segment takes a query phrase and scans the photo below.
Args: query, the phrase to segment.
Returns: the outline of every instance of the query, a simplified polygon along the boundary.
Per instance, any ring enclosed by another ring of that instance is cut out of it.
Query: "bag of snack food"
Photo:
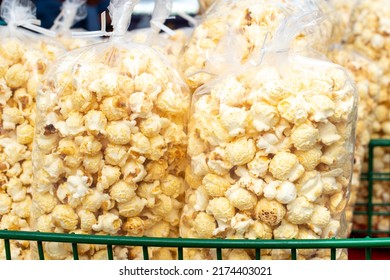
[[[33,205],[35,220],[35,230],[53,232],[162,237],[178,237],[178,226],[184,195],[184,172],[186,165],[186,127],[190,98],[190,94],[185,82],[162,54],[143,44],[130,43],[124,38],[130,23],[132,10],[139,1],[112,0],[109,7],[113,29],[107,42],[96,44],[67,53],[51,67],[38,94],[36,135],[33,153],[34,167]],[[45,249],[49,259],[66,259],[71,255],[70,248],[62,244],[47,243]],[[106,248],[86,245],[79,253],[82,259],[108,258]],[[142,258],[142,249],[116,247],[115,259]],[[175,258],[176,253],[167,249],[150,251],[150,258]]]
[[[35,16],[35,7],[31,1],[25,1],[3,0],[0,9],[0,15],[8,25],[0,27],[0,157],[0,229],[15,230],[31,230],[30,219],[32,171],[31,155],[33,142],[35,122],[35,98],[37,94],[37,86],[49,64],[63,50],[46,36],[37,34],[36,31],[53,37],[53,33],[38,26],[39,22]],[[11,255],[13,259],[29,259],[30,252],[29,247],[29,242],[23,241],[11,241]],[[4,250],[0,250],[0,259],[5,259]]]
[[[188,153],[190,164],[186,171],[186,181],[189,186],[181,220],[180,232],[182,237],[195,238],[257,239],[312,239],[346,237],[345,208],[348,200],[352,166],[357,99],[354,84],[343,67],[329,62],[304,56],[290,47],[296,36],[305,28],[317,25],[317,14],[310,11],[287,18],[263,49],[261,57],[241,67],[237,65],[196,91],[193,96],[191,115],[189,125]],[[186,249],[184,258],[195,259],[215,259],[215,250],[201,249]],[[298,250],[298,259],[330,259],[328,250]],[[223,259],[254,259],[254,252],[250,250],[223,250]],[[290,250],[261,250],[261,258],[276,259],[290,259]],[[346,258],[346,253],[340,251],[337,258]]]

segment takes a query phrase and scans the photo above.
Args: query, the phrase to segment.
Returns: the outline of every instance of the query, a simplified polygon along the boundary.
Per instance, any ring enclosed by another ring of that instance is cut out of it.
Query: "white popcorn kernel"
[[[267,131],[276,126],[280,119],[277,109],[273,106],[268,105],[264,103],[257,102],[252,105],[250,113],[251,113],[252,121],[253,125],[258,132],[260,132]]]
[[[234,184],[241,188],[247,189],[253,193],[257,196],[261,196],[263,194],[264,182],[262,179],[256,178],[253,177],[248,174],[244,174],[238,175],[238,174],[242,172],[242,170],[237,171],[236,169],[236,173],[238,176],[242,177]]]
[[[253,224],[253,225],[250,226],[246,234],[245,233],[245,238],[252,239],[272,239],[273,233],[273,231],[271,227],[267,224],[263,222],[256,220],[255,220]]]
[[[311,172],[306,172],[297,185],[297,192],[299,196],[304,196],[308,201],[313,202],[315,201],[322,195],[323,191],[323,184],[321,178],[320,173],[316,171],[309,171]]]
[[[319,131],[313,125],[309,123],[305,123],[294,128],[291,135],[291,140],[293,144],[297,150],[302,150],[306,151],[309,150],[314,147],[319,139]]]
[[[269,162],[270,164],[270,160],[269,158],[262,155],[262,153],[258,152],[255,156],[253,160],[247,164],[249,173],[251,175],[255,177],[263,177],[267,174],[268,170]]]
[[[124,119],[129,115],[130,111],[128,107],[127,101],[125,97],[118,96],[114,96],[114,97],[105,98],[100,106],[100,110],[102,111],[109,122],[116,121],[118,121]]]
[[[185,98],[183,95],[182,98],[178,98],[178,93],[174,92],[174,89],[169,89],[163,90],[159,95],[158,95],[155,106],[163,112],[169,115],[176,115],[185,113],[189,105],[189,98]]]
[[[333,194],[342,190],[342,185],[341,184],[337,182],[336,178],[332,176],[327,176],[321,175],[321,180],[323,184],[323,193],[326,194]]]
[[[326,123],[320,123],[318,127],[319,133],[319,135],[321,142],[328,146],[333,144],[334,143],[335,143],[341,139],[341,137],[338,133],[336,126],[334,125],[330,122]]]
[[[153,208],[155,206],[156,200],[156,196],[162,193],[161,187],[160,186],[160,182],[157,180],[151,183],[141,183],[138,187],[136,191],[137,195],[142,198],[146,199],[146,203],[147,202],[145,206],[149,208]]]
[[[206,211],[207,207],[209,204],[209,197],[207,192],[204,186],[200,186],[195,192],[195,202],[194,207],[195,211]]]
[[[18,109],[13,107],[6,106],[6,107],[2,109],[2,123],[3,129],[8,130],[15,130],[16,126],[17,125],[23,123],[24,119],[22,113],[23,112]]]
[[[270,226],[274,226],[279,225],[286,213],[286,210],[284,206],[280,203],[274,200],[269,200],[265,198],[261,198],[258,202],[255,208],[255,213],[257,218],[258,218],[263,222]]]
[[[88,177],[86,176],[79,170],[76,175],[70,176],[67,178],[66,187],[69,193],[75,199],[84,197],[88,192],[91,185],[91,183]]]
[[[104,210],[110,210],[108,209],[104,209],[106,208],[104,207],[109,208],[114,205],[110,205],[111,201],[109,195],[106,193],[102,193],[97,190],[93,188],[88,191],[88,193],[82,198],[81,203],[82,207],[85,209],[95,213],[101,208]]]
[[[304,174],[304,169],[302,165],[300,165],[297,156],[293,154],[286,152],[278,152],[273,158],[270,163],[269,170],[276,179],[284,181],[287,180],[293,182],[300,178]]]
[[[129,201],[122,203],[118,203],[118,208],[120,216],[127,217],[132,217],[140,215],[140,214],[144,208],[147,203],[147,200],[136,196]]]
[[[3,152],[6,156],[7,162],[12,165],[20,161],[31,158],[31,152],[27,151],[27,147],[18,143],[12,139],[10,138],[1,138],[0,141],[0,147],[3,147]]]
[[[245,99],[245,89],[241,83],[234,77],[227,77],[220,83],[215,87],[212,89],[211,94],[219,99],[220,103],[225,105],[232,106],[237,106],[242,103]]]
[[[340,221],[333,219],[331,219],[327,226],[323,229],[321,236],[321,238],[323,238],[327,239],[332,238],[338,235],[338,233],[340,229]]]
[[[257,198],[255,194],[243,188],[241,188],[239,184],[235,184],[230,188],[226,191],[226,196],[233,206],[240,210],[244,211],[246,210],[250,210],[254,208],[257,202]]]
[[[243,137],[227,144],[226,147],[226,151],[227,157],[232,164],[235,165],[243,165],[251,161],[254,157],[256,152],[256,148],[253,139],[248,139],[244,137]]]
[[[60,156],[55,154],[52,154],[44,156],[42,169],[46,171],[52,181],[53,182],[57,182],[60,177],[65,171],[64,165],[62,160]]]
[[[71,255],[72,249],[71,244],[66,243],[52,242],[45,242],[44,245],[44,250],[52,260],[63,260],[67,258],[67,257]]]
[[[288,221],[294,224],[304,224],[308,222],[309,222],[314,210],[314,205],[310,202],[304,197],[298,197],[293,201],[287,205],[287,216],[286,216]]]
[[[297,125],[305,123],[308,117],[310,109],[310,106],[308,102],[302,96],[298,95],[299,96],[293,97],[292,96],[282,100],[278,105],[278,110],[282,118],[283,118],[289,122]]]
[[[206,212],[214,216],[218,223],[219,226],[221,222],[223,224],[224,224],[228,222],[233,218],[235,214],[235,210],[233,205],[231,204],[227,198],[222,197],[218,197],[213,199],[209,201]]]
[[[201,177],[207,175],[205,174],[209,173],[209,169],[207,164],[206,161],[206,155],[203,153],[196,156],[191,159],[191,168],[193,171],[194,175]]]
[[[129,156],[128,148],[124,146],[108,144],[104,152],[104,158],[106,163],[115,166],[124,166]]]
[[[108,189],[108,188],[119,180],[121,173],[120,169],[121,168],[108,165],[104,165],[101,170],[101,175],[98,177],[97,188],[99,191],[103,192],[103,190]]]
[[[122,223],[121,219],[116,215],[111,213],[106,213],[98,216],[98,220],[96,224],[92,225],[92,229],[97,232],[102,231],[109,234],[115,234],[121,229]]]
[[[81,113],[77,112],[71,112],[66,120],[67,121],[57,121],[59,122],[53,124],[56,129],[58,129],[62,136],[66,137],[69,136],[74,136],[81,133],[85,131],[85,127],[83,125],[83,116]]]
[[[84,121],[85,127],[87,131],[94,135],[100,134],[99,133],[104,135],[105,133],[107,123],[107,119],[105,115],[101,111],[91,110],[84,117]]]
[[[79,147],[79,151],[84,154],[89,155],[94,155],[98,154],[101,150],[103,146],[102,145],[94,136],[88,135],[90,136],[78,136],[75,138],[75,142],[77,143]]]
[[[24,200],[26,196],[26,192],[27,190],[23,185],[20,179],[16,178],[10,178],[8,183],[2,186],[5,187],[7,193],[12,199],[12,201],[17,202]]]
[[[129,160],[121,169],[123,177],[123,180],[130,183],[136,183],[140,182],[144,179],[147,174],[143,164],[139,162],[133,160]]]
[[[247,125],[247,123],[248,113],[243,109],[234,107],[230,107],[223,104],[220,107],[221,124],[228,132],[229,136],[234,137],[241,135],[245,133],[245,129]]]
[[[321,205],[315,204],[314,207],[312,215],[310,219],[310,223],[308,223],[309,227],[317,234],[321,234],[323,228],[327,226],[331,220],[331,216],[330,212],[326,207]]]
[[[12,204],[12,199],[8,194],[4,193],[0,193],[0,214],[3,215],[4,215],[10,212]]]
[[[308,101],[312,110],[310,119],[316,122],[324,122],[328,120],[326,119],[332,117],[335,113],[335,103],[328,97],[324,95],[312,95],[308,97]]]
[[[259,136],[257,141],[256,144],[257,148],[261,150],[264,150],[265,155],[271,154],[275,154],[280,151],[288,149],[290,144],[289,142],[289,138],[279,138],[274,134],[270,133],[266,133],[266,134]]]
[[[130,142],[131,146],[130,151],[135,152],[141,154],[147,154],[151,149],[151,144],[149,140],[146,136],[139,132],[131,135],[131,140]]]
[[[151,113],[153,107],[153,103],[150,99],[145,93],[141,92],[136,92],[129,96],[129,105],[131,110],[133,114],[138,114],[136,115],[142,118],[148,118]]]
[[[245,214],[237,213],[232,219],[230,224],[233,229],[239,234],[245,234],[254,223],[255,221]]]
[[[7,71],[4,77],[8,87],[12,89],[17,89],[25,86],[28,80],[30,75],[28,70],[24,65],[20,64],[13,64]]]
[[[207,162],[207,165],[210,170],[216,174],[221,175],[221,176],[227,174],[229,171],[233,166],[231,162],[227,159],[226,151],[222,148],[220,147],[216,147],[215,149],[210,152]]]
[[[264,193],[264,197],[268,198],[270,200],[275,199],[279,202],[283,204],[287,204],[291,202],[295,199],[297,195],[295,185],[290,182],[286,181],[285,182],[277,181],[271,181],[270,183],[266,185],[263,191]]]
[[[158,83],[157,79],[152,75],[148,73],[143,73],[141,74],[136,76],[134,81],[135,83],[135,90],[137,91],[146,93],[150,99],[151,99],[154,103],[157,98],[157,95],[161,92],[162,88]]]

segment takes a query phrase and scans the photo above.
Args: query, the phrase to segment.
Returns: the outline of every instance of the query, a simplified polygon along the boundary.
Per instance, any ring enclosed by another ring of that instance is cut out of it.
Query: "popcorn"
[[[287,205],[287,217],[286,217],[288,221],[294,224],[302,224],[307,223],[310,219],[313,213],[314,209],[314,205],[310,202],[304,197],[298,197],[293,201]]]
[[[234,207],[242,211],[249,210],[253,209],[256,205],[257,201],[257,199],[256,195],[249,191],[240,187],[239,185],[234,185],[233,187],[229,188],[226,192],[226,196]]]
[[[282,219],[281,225],[278,226],[273,232],[274,238],[277,239],[296,239],[298,236],[299,232],[299,228],[297,225],[287,222],[289,221],[283,220]]]
[[[215,197],[224,196],[226,191],[230,188],[231,184],[230,183],[226,178],[216,175],[210,173],[205,176],[204,177],[202,183],[204,186],[207,192],[211,197]]]
[[[265,198],[261,198],[258,202],[255,208],[255,212],[256,216],[257,217],[263,222],[270,226],[275,226],[279,224],[286,213],[286,209],[285,208],[282,204],[278,202],[273,200],[269,200]]]
[[[255,146],[253,139],[252,139],[241,138],[237,140],[227,144],[226,149],[227,158],[228,158],[230,162],[234,165],[242,165],[247,163],[251,161],[254,157],[256,149]]]
[[[73,208],[67,205],[56,205],[53,210],[52,213],[52,220],[54,225],[64,229],[67,230],[75,230],[79,222],[79,219]]]
[[[302,150],[306,151],[309,150],[315,146],[318,140],[320,135],[319,130],[318,130],[312,125],[308,123],[307,124],[303,124],[298,126],[293,129],[291,136],[291,140],[293,145],[294,145],[297,150]]]
[[[112,122],[107,125],[107,137],[109,141],[113,144],[118,145],[125,145],[130,143],[131,139],[131,129],[133,126],[132,122],[126,121],[115,121],[117,122]]]
[[[213,233],[216,229],[216,222],[213,216],[210,215],[203,212],[199,212],[194,220],[194,229],[199,238],[209,238],[213,237]]]
[[[270,106],[264,103],[257,102],[251,106],[251,116],[253,120],[253,125],[258,132],[268,131],[278,123],[280,118],[277,110],[274,106]]]
[[[263,193],[264,191],[264,197],[265,197],[270,200],[275,199],[279,202],[283,204],[287,204],[291,202],[295,199],[297,195],[295,187],[295,185],[287,181],[283,182],[279,181],[273,181],[268,184],[265,187]]]
[[[96,224],[92,225],[92,229],[95,231],[101,231],[105,232],[109,234],[116,234],[120,229],[122,225],[122,221],[121,220],[117,215],[110,213],[105,213],[107,214],[100,215]]]
[[[269,170],[276,179],[283,180],[289,180],[292,182],[296,181],[304,173],[304,168],[300,165],[297,157],[293,154],[286,152],[280,152],[275,155],[271,161],[269,166]]]

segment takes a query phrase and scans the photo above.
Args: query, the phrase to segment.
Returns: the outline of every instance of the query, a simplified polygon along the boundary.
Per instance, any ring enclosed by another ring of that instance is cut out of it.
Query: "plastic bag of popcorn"
[[[379,138],[386,139],[390,139],[390,54],[390,36],[389,32],[390,26],[390,8],[387,0],[375,0],[371,1],[363,0],[359,0],[354,9],[351,18],[351,31],[347,41],[354,46],[357,50],[374,61],[382,69],[383,73],[380,80],[380,93],[378,101],[375,105],[375,120],[373,123],[373,132],[370,139],[375,139]],[[374,149],[375,155],[374,172],[390,172],[390,147],[378,147]],[[390,203],[390,183],[386,181],[382,181],[374,183],[374,194],[373,201],[376,203]],[[374,216],[373,223],[370,227],[375,230],[388,230],[390,226],[390,216]],[[355,223],[357,228],[367,228],[367,217],[361,216],[356,216]],[[363,191],[359,193],[358,201],[367,203],[368,188],[364,186]],[[377,206],[373,211],[381,211],[388,212],[390,209]],[[367,161],[363,166],[363,170],[367,171]]]
[[[52,35],[49,31],[39,27],[35,15],[35,6],[29,1],[4,0],[0,8],[0,15],[8,25],[0,27],[0,156],[0,229],[15,230],[31,230],[30,221],[32,170],[31,156],[35,122],[35,98],[37,94],[37,86],[48,65],[62,50],[46,37],[30,31],[31,30]],[[29,259],[30,251],[28,242],[11,241],[11,255],[13,259]],[[4,250],[0,254],[0,259],[5,259]]]
[[[178,237],[178,227],[184,194],[184,174],[186,163],[186,127],[190,98],[190,93],[185,83],[176,70],[169,65],[166,58],[148,46],[126,42],[125,35],[130,23],[132,10],[138,1],[112,0],[109,7],[113,28],[110,39],[106,42],[89,46],[66,54],[51,67],[39,92],[37,103],[37,124],[33,154],[34,162],[33,213],[35,217],[35,230],[53,232],[163,237]],[[106,247],[87,246],[79,253],[83,258],[91,259],[107,258]],[[65,259],[71,256],[70,248],[62,244],[45,248],[49,258]],[[142,258],[142,250],[118,247],[115,257],[119,259]],[[162,249],[151,252],[151,258],[175,258],[174,253]]]
[[[96,40],[81,38],[72,38],[71,33],[71,29],[74,25],[87,17],[87,11],[86,0],[65,0],[62,5],[60,14],[56,18],[52,27],[51,28],[57,35],[58,40],[65,46],[67,50],[72,50],[78,48],[87,46],[89,44],[95,43],[98,41]]]
[[[325,61],[303,56],[289,47],[302,28],[315,24],[316,16],[310,13],[288,18],[262,52],[262,58],[241,67],[233,67],[194,93],[189,127],[188,152],[190,164],[186,171],[186,181],[189,185],[180,225],[181,237],[193,238],[262,239],[314,239],[340,237],[346,237],[346,225],[344,211],[348,200],[351,175],[357,100],[355,88],[345,69],[338,65]],[[215,250],[187,249],[184,258],[195,259],[215,259]],[[328,250],[298,250],[298,258],[303,259],[330,259]],[[254,259],[254,252],[248,250],[224,250],[223,259]],[[290,259],[290,250],[262,250],[262,258],[277,259]],[[345,252],[339,252],[339,258],[346,258]]]
[[[362,192],[361,187],[363,183],[360,179],[365,156],[368,151],[368,146],[372,134],[375,117],[375,109],[378,102],[380,90],[380,79],[383,72],[377,64],[355,51],[353,46],[349,45],[339,45],[333,46],[327,56],[334,62],[346,68],[350,75],[355,81],[359,97],[358,113],[358,117],[356,125],[356,138],[354,156],[354,162],[352,179],[351,184],[351,192],[346,211],[346,217],[348,224],[348,232],[351,234],[353,218],[353,214],[358,194]]]
[[[214,76],[208,71],[208,67],[213,64],[212,60],[214,56],[224,54],[229,50],[220,45],[221,40],[232,32],[236,33],[236,40],[240,42],[240,52],[236,54],[240,59],[242,63],[246,63],[253,53],[258,53],[262,47],[266,38],[270,39],[286,17],[292,14],[298,14],[308,9],[316,10],[320,13],[325,13],[329,9],[327,1],[318,1],[282,0],[278,1],[262,0],[236,0],[227,1],[219,0],[203,16],[200,23],[195,29],[189,42],[185,47],[181,66],[190,87],[194,90],[208,81]],[[294,44],[299,48],[305,48],[308,43],[313,45],[320,50],[327,50],[329,45],[333,27],[332,20],[331,22],[328,16],[311,28],[310,37],[304,29],[301,34],[297,34]]]

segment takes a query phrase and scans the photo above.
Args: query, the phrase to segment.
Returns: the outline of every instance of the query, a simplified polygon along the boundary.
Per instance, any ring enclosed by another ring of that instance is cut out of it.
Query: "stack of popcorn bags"
[[[321,11],[314,2],[280,1],[230,1],[232,23],[220,19],[228,14],[221,11],[225,1],[214,4],[215,13],[208,12],[204,22],[194,31],[194,35],[184,53],[185,59],[193,58],[185,73],[200,73],[188,75],[190,85],[197,88],[194,93],[189,128],[188,153],[190,164],[186,172],[186,180],[189,185],[180,226],[181,236],[190,238],[267,239],[310,239],[346,237],[345,209],[348,199],[351,174],[357,99],[354,84],[344,69],[338,65],[306,55],[299,40],[311,42],[310,34],[304,34],[304,27],[312,28],[321,22]],[[234,38],[240,38],[237,34],[244,31],[241,44],[247,43],[253,45],[239,54],[238,64],[215,75],[207,67],[208,54],[225,49],[217,39],[230,35],[231,30],[238,30]],[[203,249],[187,249],[184,258],[193,259],[216,259],[213,250]],[[223,250],[223,259],[254,259],[254,252],[250,250]],[[298,250],[298,259],[329,259],[329,252],[325,250]],[[262,259],[291,259],[290,250],[262,250]],[[265,35],[270,38],[263,48],[261,44]],[[338,258],[346,259],[345,252],[339,252]],[[202,41],[195,40],[199,33]],[[252,36],[254,31],[259,36]],[[298,52],[292,47],[297,46]]]
[[[29,31],[31,30],[51,36],[51,32],[36,26],[37,22],[35,15],[35,6],[29,1],[4,0],[1,6],[1,17],[8,25],[0,28],[0,158],[0,229],[15,230],[32,230],[30,210],[32,203],[32,185],[33,177],[32,154],[36,109],[35,105],[38,86],[47,67],[59,54],[63,53],[62,47],[48,37]],[[14,259],[31,259],[31,254],[29,243],[25,241],[11,241],[11,253]],[[0,240],[0,259],[4,259],[4,242]]]
[[[33,204],[34,228],[39,231],[50,232],[161,237],[179,237],[180,210],[183,206],[185,189],[184,176],[186,157],[186,127],[190,98],[190,91],[178,71],[171,67],[167,58],[146,45],[126,42],[125,35],[130,24],[132,10],[138,1],[112,0],[109,7],[113,29],[109,41],[69,52],[50,67],[37,96],[37,121],[34,146],[34,173]],[[48,257],[54,259],[72,258],[71,245],[54,243],[44,243],[44,249]],[[106,246],[84,245],[79,251],[81,259],[107,259]],[[113,251],[117,259],[135,259],[143,257],[140,248],[117,248]],[[150,252],[151,258],[175,259],[176,250],[157,249]]]

